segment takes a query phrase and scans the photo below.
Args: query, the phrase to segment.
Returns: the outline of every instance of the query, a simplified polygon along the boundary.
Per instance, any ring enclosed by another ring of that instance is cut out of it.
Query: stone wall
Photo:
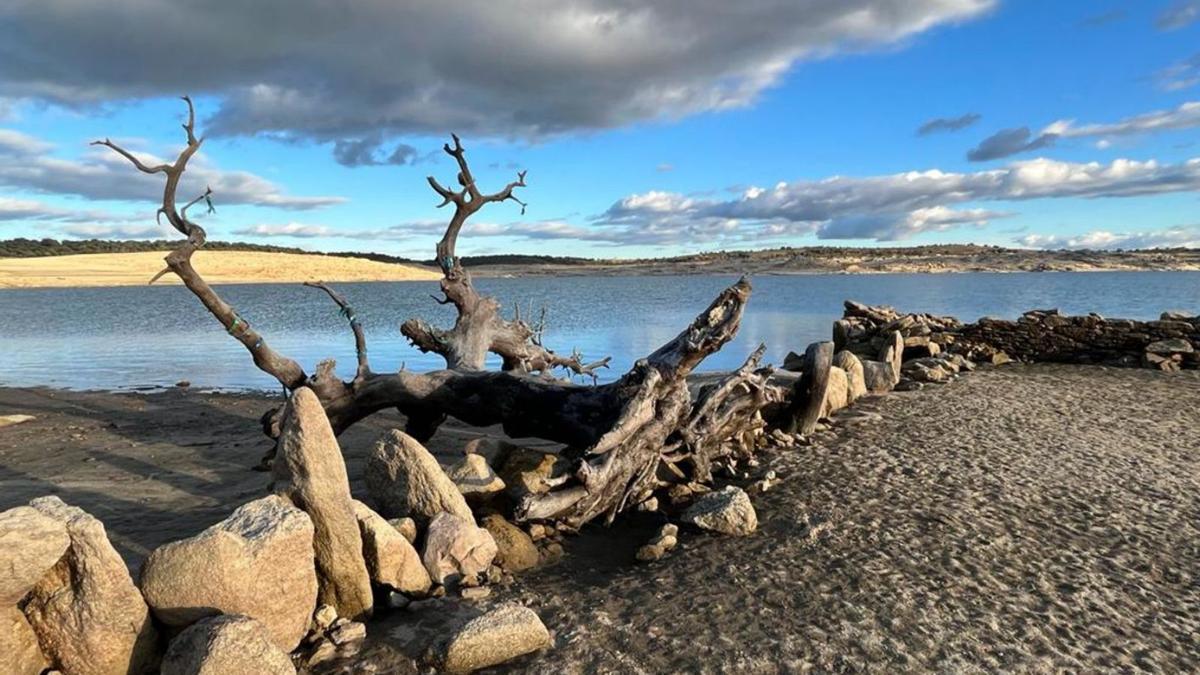
[[[1138,321],[1123,319],[1106,319],[1098,315],[1066,316],[1055,309],[1029,311],[1017,320],[986,318],[966,325],[951,317],[942,317],[926,314],[903,314],[890,307],[873,307],[847,300],[843,319],[834,323],[834,342],[857,353],[869,353],[888,343],[893,332],[899,332],[905,343],[904,360],[934,355],[940,350],[960,354],[975,361],[1002,362],[1010,358],[1021,361],[1092,364],[1172,370],[1200,368],[1200,317],[1168,312],[1155,321]]]

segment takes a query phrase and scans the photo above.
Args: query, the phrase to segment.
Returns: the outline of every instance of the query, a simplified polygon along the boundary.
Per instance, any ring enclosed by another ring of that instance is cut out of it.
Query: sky
[[[470,220],[459,241],[459,254],[516,253],[621,258],[784,246],[899,246],[966,242],[1036,248],[1140,248],[1200,245],[1200,0],[738,0],[584,0],[462,1],[327,0],[7,0],[0,5],[0,237],[138,239],[179,236],[155,221],[163,177],[140,175],[124,158],[89,142],[108,137],[146,159],[174,157],[184,142],[185,93],[194,98],[203,144],[180,188],[184,200],[211,186],[216,213],[195,217],[212,239],[429,258],[449,216],[425,176],[453,185],[456,165],[440,148],[452,132],[460,135],[481,191],[498,191],[525,169],[524,210],[515,202],[488,205]]]

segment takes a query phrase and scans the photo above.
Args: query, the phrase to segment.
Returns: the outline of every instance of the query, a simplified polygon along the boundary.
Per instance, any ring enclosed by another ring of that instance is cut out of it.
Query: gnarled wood
[[[160,212],[186,239],[166,257],[166,273],[174,273],[233,337],[246,346],[258,368],[273,376],[288,392],[307,386],[317,395],[336,434],[379,410],[397,409],[407,417],[407,432],[425,441],[449,415],[474,426],[501,425],[511,437],[540,437],[565,444],[577,463],[574,473],[549,493],[520,505],[518,516],[527,519],[553,519],[575,528],[603,514],[609,521],[628,505],[644,498],[658,485],[656,470],[661,462],[689,465],[698,478],[707,480],[713,459],[727,453],[761,424],[757,411],[771,396],[765,382],[771,371],[758,368],[762,347],[737,371],[691,401],[686,378],[702,360],[735,336],[752,287],[744,278],[725,290],[682,333],[638,363],[617,381],[596,386],[595,371],[608,366],[608,358],[588,363],[578,353],[562,356],[541,345],[541,329],[520,319],[503,320],[497,300],[478,294],[455,251],[458,236],[469,217],[487,203],[521,202],[513,192],[525,185],[525,172],[498,193],[480,193],[457,136],[444,149],[458,163],[458,190],[448,189],[431,176],[428,183],[455,211],[437,248],[444,304],[453,304],[459,316],[451,329],[437,329],[418,319],[407,320],[400,329],[418,349],[443,355],[448,368],[426,373],[374,373],[368,360],[366,335],[347,298],[320,281],[305,284],[324,291],[348,319],[355,342],[358,364],[352,380],[338,378],[333,360],[322,361],[310,376],[295,361],[277,353],[192,267],[191,256],[205,244],[205,230],[187,218],[188,209],[204,200],[211,210],[211,189],[177,210],[176,191],[187,164],[204,140],[195,136],[194,108],[188,98],[187,144],[173,163],[152,166],[108,140],[96,142],[122,155],[141,172],[166,175]],[[590,386],[553,377],[554,368],[594,379]],[[498,373],[483,370],[488,352],[500,355],[504,366]],[[263,416],[264,431],[278,436],[278,411]]]

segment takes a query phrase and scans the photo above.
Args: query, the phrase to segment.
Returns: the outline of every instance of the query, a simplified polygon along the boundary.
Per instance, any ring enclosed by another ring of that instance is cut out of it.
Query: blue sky
[[[164,157],[181,145],[182,93],[192,93],[207,141],[189,173],[213,185],[218,212],[201,220],[213,239],[251,241],[323,250],[371,250],[428,259],[446,217],[424,176],[453,181],[453,161],[438,150],[451,130],[460,134],[484,191],[499,190],[521,168],[528,169],[525,216],[515,204],[491,205],[474,217],[458,247],[461,255],[500,252],[627,257],[788,245],[908,245],[951,242],[1050,247],[1200,246],[1200,1],[1128,2],[945,0],[846,0],[627,3],[590,0],[527,3],[524,16],[488,15],[498,3],[414,3],[402,12],[379,0],[332,18],[320,2],[271,0],[248,12],[237,3],[114,0],[96,12],[69,0],[43,0],[0,7],[0,237],[139,238],[172,236],[154,224],[155,184],[87,142],[108,136],[136,151]],[[920,135],[919,127],[939,118],[941,129]],[[173,20],[186,37],[170,40]]]

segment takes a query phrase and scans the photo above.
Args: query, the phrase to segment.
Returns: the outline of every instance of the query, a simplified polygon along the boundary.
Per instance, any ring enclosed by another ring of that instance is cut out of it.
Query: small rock
[[[355,621],[347,621],[331,630],[329,636],[333,643],[339,646],[361,641],[366,637],[367,633],[366,624]]]
[[[682,517],[683,521],[705,529],[735,536],[749,535],[757,529],[757,516],[748,495],[737,486],[727,486],[720,490],[709,493],[699,498],[684,513]]]
[[[466,454],[462,460],[447,471],[447,475],[468,502],[483,503],[502,492],[505,487],[504,481],[497,476],[482,455],[476,454]]]
[[[468,600],[480,600],[488,597],[491,593],[491,588],[482,586],[480,587],[475,587],[465,588],[460,591],[461,597]]]
[[[869,393],[876,394],[886,393],[892,391],[896,383],[896,376],[893,372],[891,363],[869,360],[861,361],[863,367],[864,385]]]
[[[171,643],[163,659],[161,675],[295,675],[295,670],[288,655],[272,642],[265,628],[255,620],[241,615],[220,615],[197,622],[180,633]]]
[[[433,582],[443,585],[449,580],[476,576],[487,571],[498,551],[496,542],[488,530],[475,526],[473,521],[467,521],[450,513],[440,513],[431,521],[426,537],[425,547],[422,560]]]
[[[669,523],[662,526],[659,531],[659,536],[678,536],[678,526],[671,523]],[[769,472],[772,474],[775,472]]]
[[[506,520],[499,514],[493,514],[483,518],[481,525],[492,535],[497,547],[496,563],[506,569],[515,573],[533,568],[538,564],[539,557],[537,549],[531,537],[522,530]]]
[[[311,666],[337,658],[337,647],[332,641],[322,638],[312,650],[307,659],[307,663]]]
[[[535,523],[529,526],[529,534],[532,540],[536,542],[546,537],[548,533],[548,529],[542,524]]]
[[[323,604],[314,612],[313,619],[314,624],[319,631],[324,631],[330,628],[338,618],[336,610],[332,606]]]
[[[186,380],[181,380],[174,385],[179,388],[187,388],[191,386],[190,381]]]
[[[649,562],[656,561],[665,556],[666,551],[663,547],[652,544],[640,546],[634,557],[639,561],[644,562]]]
[[[412,601],[409,597],[397,592],[393,591],[388,594],[388,606],[393,609],[402,609],[408,606]]]
[[[394,518],[387,521],[402,535],[411,543],[415,543],[418,532],[416,521],[410,517],[402,517],[400,518]]]
[[[1144,351],[1155,354],[1189,354],[1195,351],[1194,347],[1188,340],[1180,338],[1171,338],[1150,343]]]
[[[659,508],[659,503],[656,497],[653,496],[637,504],[636,509],[641,512],[656,512]]]
[[[851,352],[843,350],[836,353],[833,361],[833,365],[845,371],[847,379],[847,403],[851,403],[867,394],[867,388],[865,382],[864,370],[862,362],[856,355]]]
[[[372,583],[408,593],[424,593],[431,585],[431,580],[412,544],[398,530],[360,501],[354,500],[355,513],[362,537],[364,557]]]
[[[529,494],[543,494],[551,488],[547,481],[568,471],[570,465],[566,460],[555,455],[525,448],[514,448],[499,471],[499,476],[506,485],[506,492],[516,503]]]
[[[562,545],[557,542],[551,542],[541,549],[540,554],[541,561],[547,564],[556,562],[562,559],[565,555],[565,551]]]
[[[35,420],[35,416],[23,414],[11,414],[9,415],[0,415],[0,428],[11,426]]]
[[[551,641],[548,630],[534,611],[516,604],[506,603],[468,622],[434,650],[433,661],[446,673],[468,673],[500,664],[520,656],[548,647]]]

